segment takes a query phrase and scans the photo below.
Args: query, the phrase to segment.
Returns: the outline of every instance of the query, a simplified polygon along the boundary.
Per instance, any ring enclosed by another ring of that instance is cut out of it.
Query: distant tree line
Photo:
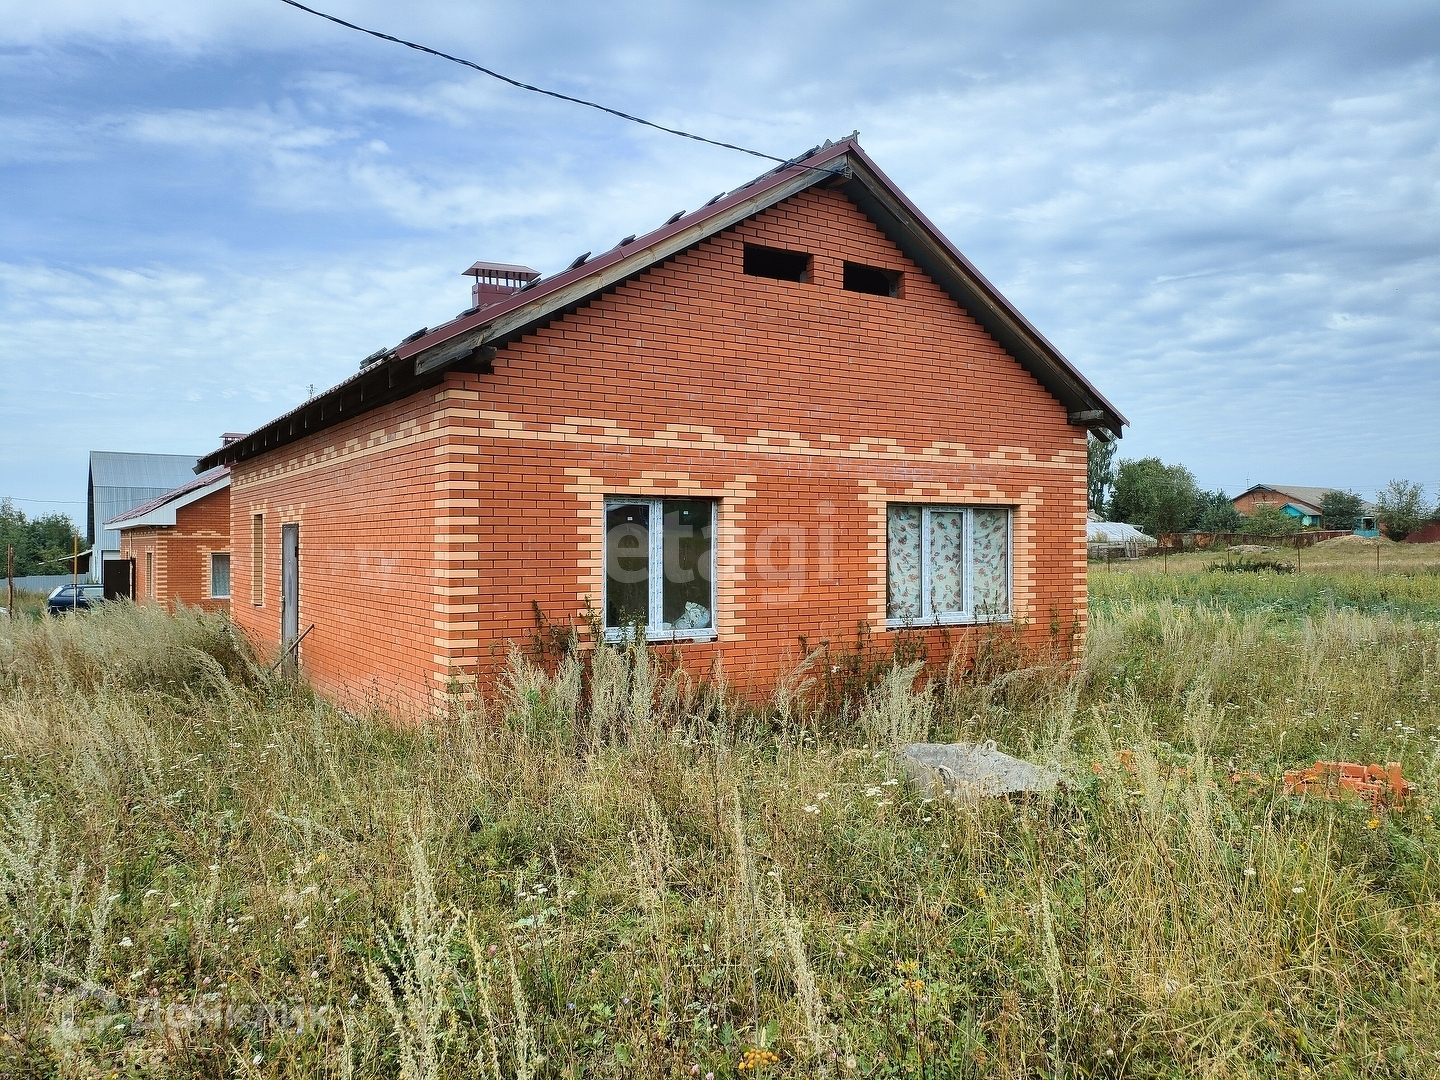
[[[1249,515],[1240,513],[1224,490],[1201,490],[1190,470],[1179,463],[1167,465],[1155,457],[1116,460],[1116,444],[1091,437],[1089,444],[1088,506],[1107,520],[1128,522],[1152,536],[1187,531],[1277,536],[1301,532],[1301,519],[1283,511],[1281,504],[1258,504]],[[1375,498],[1375,515],[1390,539],[1401,540],[1433,520],[1440,520],[1440,506],[1428,503],[1423,485],[1394,479]],[[1365,501],[1355,492],[1336,490],[1326,494],[1320,505],[1323,529],[1354,529],[1360,524]]]
[[[15,560],[15,576],[21,576],[67,573],[71,571],[72,538],[78,531],[70,518],[63,513],[53,513],[30,519],[8,500],[0,500],[0,577],[5,573],[5,559],[8,549],[13,545]]]

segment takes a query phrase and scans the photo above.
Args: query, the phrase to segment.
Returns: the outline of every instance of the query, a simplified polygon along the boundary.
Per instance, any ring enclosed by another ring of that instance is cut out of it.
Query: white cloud
[[[1435,311],[1440,304],[1440,172],[1436,8],[1403,2],[1364,12],[1331,5],[1091,5],[1081,17],[1071,5],[745,5],[703,10],[645,4],[503,8],[345,0],[336,13],[688,129],[786,154],[860,126],[866,148],[927,214],[1136,422],[1123,450],[1187,461],[1207,484],[1238,485],[1246,475],[1372,487],[1399,473],[1440,475],[1440,449],[1415,440],[1440,398]],[[28,357],[62,385],[107,403],[27,442],[50,459],[118,418],[136,438],[243,427],[287,408],[307,384],[346,375],[360,355],[464,306],[463,266],[487,256],[553,270],[757,174],[765,165],[523,92],[260,0],[232,4],[60,3],[26,9],[0,1],[0,39],[16,48],[0,61],[21,91],[0,129],[8,176],[17,178],[0,291],[0,349]],[[178,420],[172,401],[199,396]]]

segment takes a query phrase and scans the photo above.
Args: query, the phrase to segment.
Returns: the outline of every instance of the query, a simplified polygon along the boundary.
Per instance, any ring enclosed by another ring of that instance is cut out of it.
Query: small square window
[[[880,296],[895,297],[899,296],[900,272],[872,267],[847,261],[843,265],[843,290]]]
[[[744,271],[746,275],[764,277],[778,280],[804,283],[810,281],[810,256],[807,254],[746,244],[744,250]]]
[[[230,553],[212,553],[210,557],[210,598],[215,599],[230,599]]]
[[[613,500],[606,503],[604,549],[605,581],[604,614],[607,639],[621,640],[629,628],[642,627],[648,640],[714,639],[714,537],[715,503],[710,500],[666,499],[634,501]]]
[[[1010,548],[1010,512],[1007,508],[931,506],[892,503],[887,509],[887,626],[892,628],[929,623],[963,623],[1007,620],[1011,613]]]

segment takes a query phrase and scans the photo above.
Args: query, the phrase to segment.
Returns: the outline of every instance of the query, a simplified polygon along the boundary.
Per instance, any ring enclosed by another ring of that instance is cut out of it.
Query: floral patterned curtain
[[[890,505],[888,509],[887,533],[888,537],[888,575],[887,618],[898,620],[919,620],[921,612],[921,507],[912,505]]]
[[[1004,509],[977,509],[972,511],[973,519],[972,532],[973,588],[975,612],[979,616],[1009,614],[1008,563],[1009,548],[1008,533],[1008,511]]]
[[[964,511],[931,510],[930,515],[930,615],[943,615],[960,613],[965,610],[964,595]]]

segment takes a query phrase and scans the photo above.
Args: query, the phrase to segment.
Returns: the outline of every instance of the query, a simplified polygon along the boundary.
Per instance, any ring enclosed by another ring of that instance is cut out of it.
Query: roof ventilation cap
[[[477,261],[462,274],[473,277],[472,294],[472,305],[467,314],[498,303],[540,277],[539,272],[528,266],[495,262]]]

